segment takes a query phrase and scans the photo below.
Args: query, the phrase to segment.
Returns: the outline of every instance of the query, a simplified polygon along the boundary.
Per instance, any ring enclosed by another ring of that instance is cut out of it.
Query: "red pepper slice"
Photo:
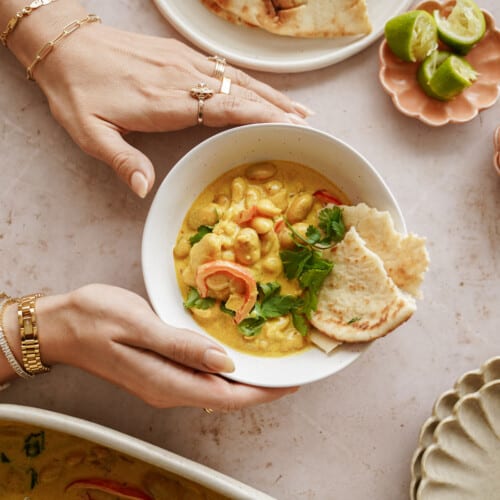
[[[86,478],[82,479],[76,480],[67,485],[65,491],[72,489],[87,489],[100,491],[114,495],[120,498],[131,500],[154,500],[152,497],[137,488],[124,485],[123,484],[113,480],[98,478]]]
[[[285,222],[284,219],[280,219],[275,223],[274,227],[274,231],[277,235],[278,234],[283,230],[285,226]]]
[[[253,206],[238,213],[235,219],[235,222],[239,225],[247,223],[257,216],[258,212],[257,208],[254,204]]]
[[[327,204],[342,205],[343,203],[334,196],[331,193],[326,190],[322,189],[317,191],[313,193],[313,195],[316,199],[325,204]]]
[[[226,274],[235,279],[241,280],[245,286],[245,300],[243,305],[236,313],[234,319],[237,324],[241,322],[250,312],[256,303],[258,293],[256,281],[249,270],[245,267],[229,261],[217,260],[200,265],[197,269],[195,278],[197,288],[202,298],[207,297],[208,291],[208,287],[206,281],[212,275],[221,273]]]

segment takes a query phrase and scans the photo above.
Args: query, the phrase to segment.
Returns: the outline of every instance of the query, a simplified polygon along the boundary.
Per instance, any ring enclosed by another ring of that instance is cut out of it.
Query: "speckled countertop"
[[[92,420],[146,440],[217,469],[281,499],[319,499],[380,500],[408,498],[410,461],[420,428],[438,395],[452,386],[458,376],[500,353],[500,179],[493,169],[493,132],[500,123],[499,103],[469,123],[433,129],[398,113],[378,83],[378,43],[341,64],[305,75],[257,75],[320,112],[310,120],[311,124],[346,141],[368,158],[385,178],[400,204],[410,230],[427,237],[432,264],[424,285],[425,298],[412,320],[390,336],[375,343],[358,361],[334,377],[302,388],[296,395],[270,405],[231,414],[208,414],[196,409],[156,410],[102,380],[68,367],[56,367],[51,374],[36,379],[30,386],[18,381],[0,396],[1,401],[37,406]],[[28,84],[17,61],[5,51],[0,51],[0,267],[2,287],[14,294],[39,289],[48,293],[65,291],[93,281],[123,286],[145,295],[140,263],[141,230],[152,196],[142,202],[129,193],[108,168],[83,154],[51,117],[44,98],[35,85]],[[136,0],[84,1],[107,22],[119,27],[162,36],[178,36],[150,2]],[[130,140],[153,158],[160,181],[183,154],[216,131],[198,128],[170,134],[133,135]],[[480,0],[480,4],[500,20],[500,4],[495,0]]]

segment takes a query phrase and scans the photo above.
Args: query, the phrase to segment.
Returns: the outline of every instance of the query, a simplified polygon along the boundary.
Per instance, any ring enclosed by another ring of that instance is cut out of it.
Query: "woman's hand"
[[[154,169],[150,160],[142,153],[127,143],[121,136],[131,131],[150,132],[171,131],[197,125],[198,101],[189,95],[190,89],[202,81],[218,93],[220,81],[212,77],[215,63],[177,40],[152,37],[118,30],[107,26],[94,24],[83,27],[65,40],[43,61],[36,67],[34,76],[46,95],[53,115],[84,151],[110,165],[123,180],[142,198],[148,193],[154,182]],[[204,124],[214,127],[261,122],[282,122],[305,124],[306,109],[271,87],[252,78],[241,71],[227,66],[225,75],[232,79],[231,95],[217,93],[205,102],[204,111]]]
[[[218,372],[231,372],[235,365],[226,355],[223,349],[208,338],[187,330],[180,330],[166,325],[155,315],[146,301],[137,295],[121,288],[103,285],[90,285],[65,295],[44,297],[37,300],[37,315],[42,361],[48,365],[62,363],[75,366],[97,375],[125,389],[153,406],[163,408],[181,406],[206,407],[221,411],[230,411],[271,401],[292,392],[297,389],[265,389],[231,382],[217,375]],[[15,305],[6,314],[6,332],[13,347],[17,346],[16,356],[20,358]]]

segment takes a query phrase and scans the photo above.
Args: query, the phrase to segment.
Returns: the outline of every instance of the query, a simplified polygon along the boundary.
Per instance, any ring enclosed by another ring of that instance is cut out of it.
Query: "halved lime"
[[[428,83],[434,97],[444,101],[450,100],[472,85],[477,78],[478,74],[470,64],[462,57],[454,55],[449,55],[435,70]]]
[[[414,10],[395,17],[387,22],[385,26],[385,36],[389,46],[396,56],[405,61],[413,62],[422,60],[437,48],[438,35],[437,30],[437,26],[433,18],[428,12],[421,10]]]
[[[456,0],[456,4],[450,14],[446,18],[442,17],[439,11],[435,10],[433,14],[438,28],[439,36],[443,42],[460,54],[464,55],[468,53],[475,44],[481,40],[485,33],[486,29],[486,23],[484,15],[481,10],[473,0]]]
[[[451,54],[450,52],[436,50],[423,61],[418,70],[417,75],[417,79],[422,89],[428,96],[439,99],[441,98],[434,93],[430,86],[430,82],[437,69]]]

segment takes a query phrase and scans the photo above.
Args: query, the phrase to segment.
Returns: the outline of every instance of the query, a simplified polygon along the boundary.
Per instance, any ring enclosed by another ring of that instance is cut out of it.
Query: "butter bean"
[[[271,200],[265,198],[258,201],[256,205],[259,213],[264,216],[272,218],[278,216],[283,211],[275,205]]]
[[[286,190],[287,189],[282,189],[275,194],[271,196],[270,195],[270,199],[275,206],[276,206],[283,212],[287,209],[289,200],[288,198],[288,194]]]
[[[261,256],[265,256],[274,251],[278,252],[280,247],[278,237],[274,231],[270,231],[260,236],[261,242]]]
[[[244,228],[239,233],[235,241],[234,249],[236,260],[243,265],[251,265],[258,261],[261,257],[260,243],[259,238],[255,230],[251,228]]]
[[[174,248],[174,256],[180,259],[186,258],[189,254],[191,247],[190,243],[189,242],[186,238],[181,238],[177,243]]]
[[[86,457],[86,453],[83,451],[75,451],[68,454],[65,459],[66,465],[70,467],[73,467],[82,463]]]
[[[269,273],[271,273],[275,275],[279,275],[281,273],[282,269],[282,262],[280,258],[274,256],[270,256],[268,257],[262,261],[262,266],[263,270]]]
[[[197,230],[200,225],[205,225],[212,226],[216,224],[218,220],[218,215],[217,206],[213,202],[205,206],[195,209],[190,212],[188,218],[188,225],[192,230]]]
[[[274,223],[271,219],[263,217],[255,217],[251,222],[250,224],[253,229],[259,234],[265,234],[269,232],[273,229],[274,225]]]
[[[245,175],[248,179],[252,180],[261,181],[266,180],[270,178],[275,175],[277,169],[275,165],[271,163],[267,162],[259,163],[249,166],[245,171]]]
[[[277,193],[283,188],[283,184],[279,181],[275,180],[274,180],[267,182],[264,186],[265,192],[269,195],[273,195]]]
[[[259,191],[257,188],[250,186],[247,190],[247,192],[245,198],[245,204],[246,208],[249,208],[257,204],[257,203],[261,196]]]
[[[238,177],[233,180],[231,186],[231,195],[232,201],[238,203],[243,200],[246,193],[247,185],[246,181],[242,177]]]
[[[214,203],[224,209],[228,208],[229,207],[230,201],[229,197],[225,194],[220,194],[216,195],[214,199]]]
[[[53,482],[61,476],[63,471],[63,467],[61,463],[56,461],[43,467],[39,472],[38,478],[41,483],[45,484]]]
[[[295,223],[301,221],[305,219],[309,213],[312,207],[314,201],[313,196],[309,193],[300,193],[293,198],[287,210],[286,215],[290,223]]]

